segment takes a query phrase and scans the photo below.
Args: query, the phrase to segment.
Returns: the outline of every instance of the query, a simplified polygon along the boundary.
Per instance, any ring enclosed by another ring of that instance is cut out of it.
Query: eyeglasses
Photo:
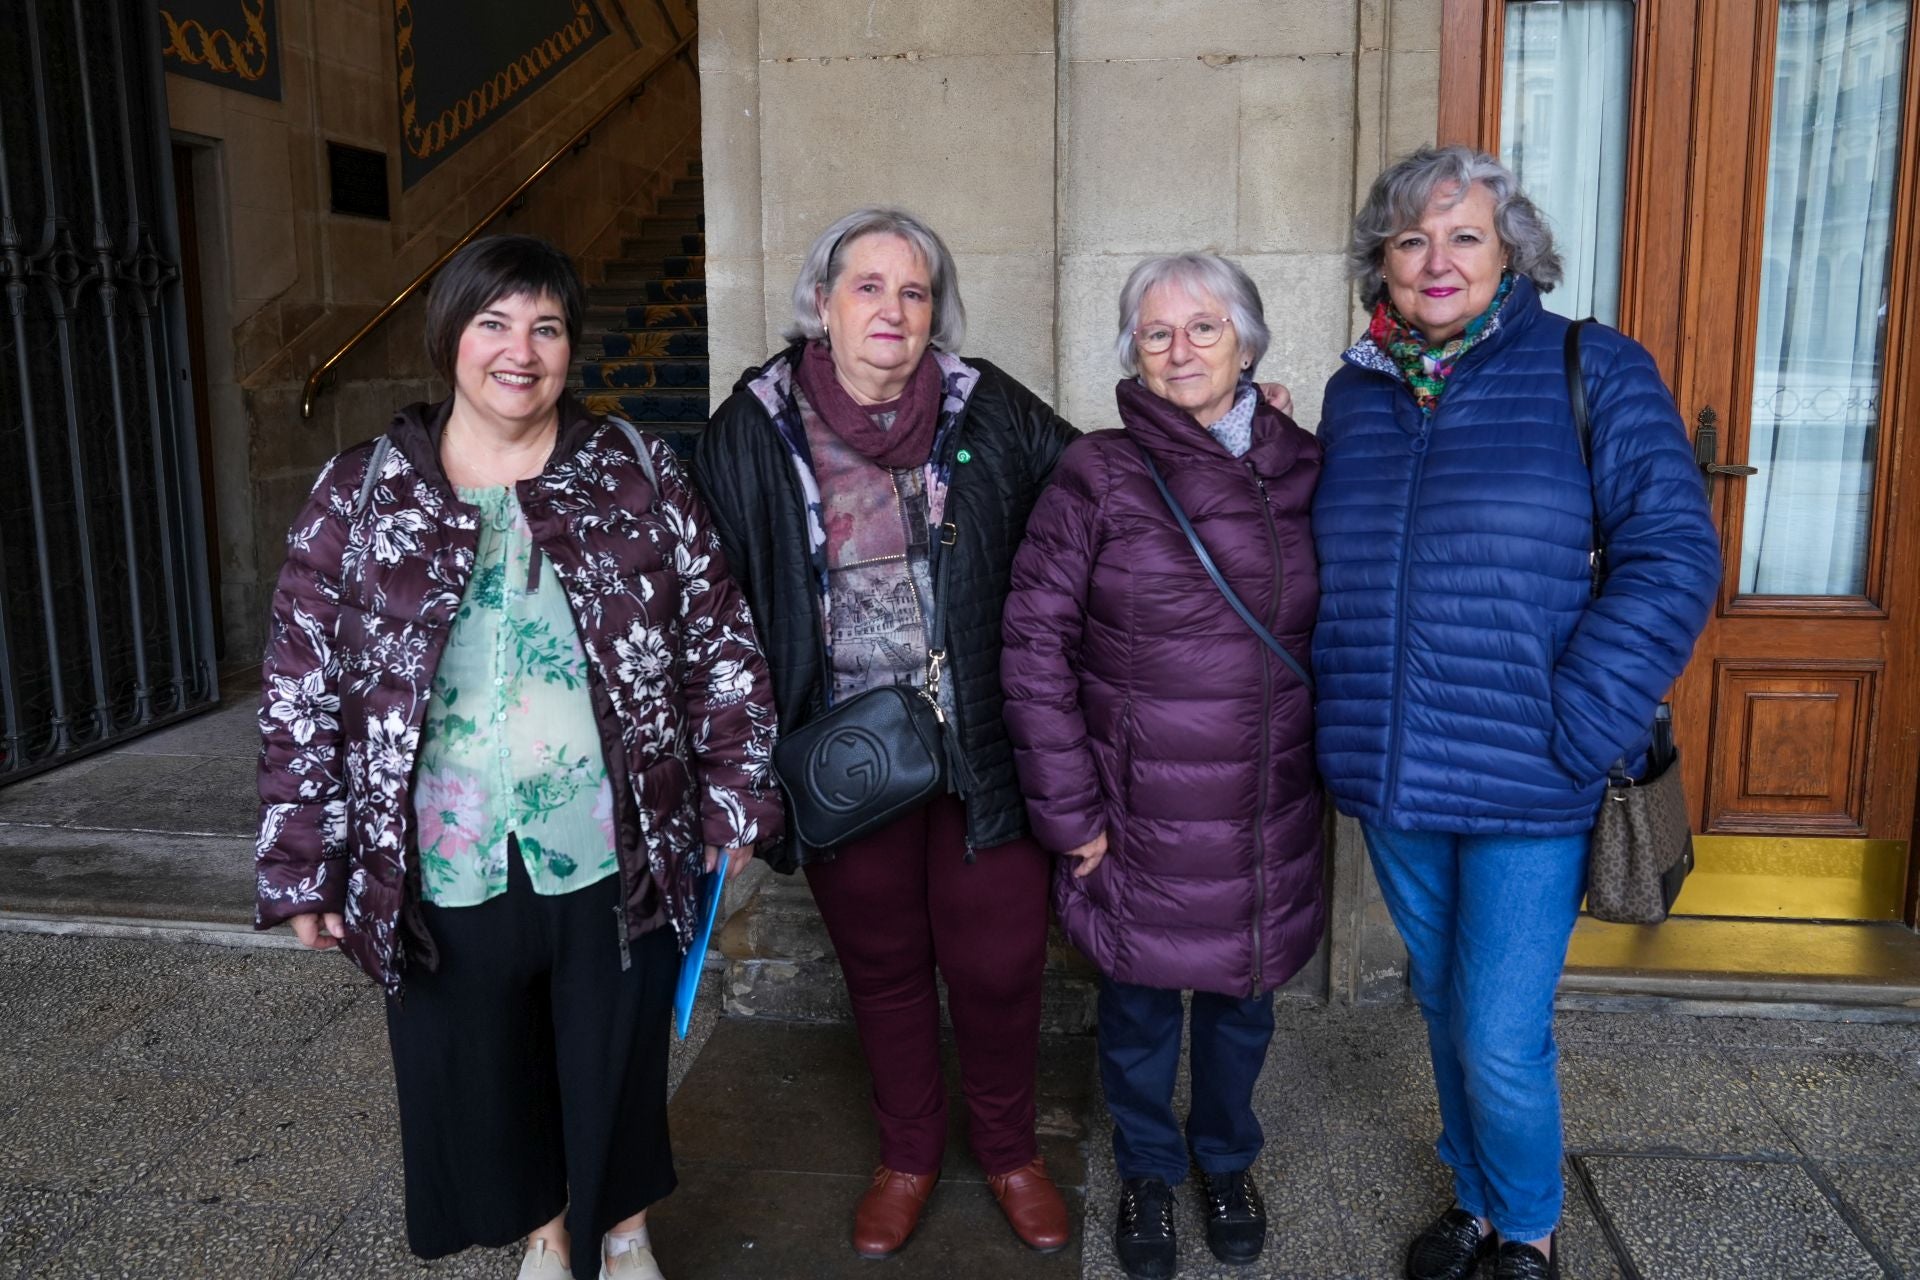
[[[1230,317],[1196,316],[1181,327],[1160,323],[1143,326],[1133,331],[1133,336],[1140,351],[1146,354],[1159,354],[1168,350],[1172,345],[1176,331],[1184,330],[1190,345],[1196,348],[1210,347],[1218,342],[1231,322]]]

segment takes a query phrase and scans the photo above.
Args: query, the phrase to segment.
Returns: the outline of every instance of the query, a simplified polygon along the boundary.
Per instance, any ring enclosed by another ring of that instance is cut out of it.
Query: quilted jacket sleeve
[[[1597,513],[1607,550],[1608,574],[1601,594],[1592,602],[1557,663],[1554,678],[1555,730],[1551,748],[1558,763],[1573,777],[1585,782],[1604,774],[1614,761],[1643,747],[1654,708],[1687,663],[1723,577],[1720,547],[1703,486],[1675,405],[1648,353],[1629,338],[1592,328],[1586,361]]]
[[[680,610],[686,657],[684,688],[694,761],[701,787],[702,841],[726,847],[760,843],[779,835],[784,823],[783,808],[771,774],[771,755],[777,729],[771,682],[747,604],[731,575],[711,517],[669,448],[652,443],[651,452],[659,478],[662,503],[676,530],[676,566],[681,588]]]
[[[333,460],[323,469],[309,498],[288,534],[287,553],[272,600],[259,719],[262,741],[258,772],[260,812],[256,851],[256,929],[268,929],[298,914],[344,911],[346,891],[346,793],[339,691],[341,673],[334,646],[341,593],[341,568],[348,537],[354,492],[369,449],[363,447]]]
[[[1003,713],[1033,831],[1042,845],[1059,852],[1093,841],[1105,828],[1103,798],[1081,703],[1077,671],[1108,480],[1106,463],[1091,439],[1070,448],[1034,509],[1012,568],[1012,587],[1004,612],[1001,669],[1005,700]]]

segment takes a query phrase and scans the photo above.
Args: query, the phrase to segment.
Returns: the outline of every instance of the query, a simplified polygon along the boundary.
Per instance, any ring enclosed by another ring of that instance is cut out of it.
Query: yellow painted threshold
[[[1581,916],[1574,931],[1563,989],[1626,992],[1640,990],[1713,998],[1823,1000],[1920,1008],[1920,935],[1902,925],[1673,918],[1659,926],[1616,925]]]
[[[1901,920],[1909,849],[1905,841],[1757,836],[1696,836],[1696,865],[1674,907],[1675,915],[1784,920],[1896,921]]]

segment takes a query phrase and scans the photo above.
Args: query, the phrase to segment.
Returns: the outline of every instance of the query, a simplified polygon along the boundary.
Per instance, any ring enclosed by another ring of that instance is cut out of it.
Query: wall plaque
[[[274,0],[163,0],[156,6],[161,20],[162,58],[166,71],[278,101],[282,98]]]
[[[592,0],[395,0],[394,15],[401,125],[403,186],[412,187],[436,166],[545,84],[561,69],[608,34],[605,20]]]
[[[386,154],[328,140],[331,212],[390,221],[390,209]]]

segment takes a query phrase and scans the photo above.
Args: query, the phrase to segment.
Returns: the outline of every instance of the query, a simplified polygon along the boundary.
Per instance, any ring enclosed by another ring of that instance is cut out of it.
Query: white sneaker
[[[611,1258],[607,1256],[603,1248],[599,1280],[665,1280],[648,1245],[639,1245]]]
[[[550,1249],[544,1239],[535,1239],[530,1245],[522,1260],[517,1280],[572,1280],[571,1268],[560,1260],[559,1256]]]

